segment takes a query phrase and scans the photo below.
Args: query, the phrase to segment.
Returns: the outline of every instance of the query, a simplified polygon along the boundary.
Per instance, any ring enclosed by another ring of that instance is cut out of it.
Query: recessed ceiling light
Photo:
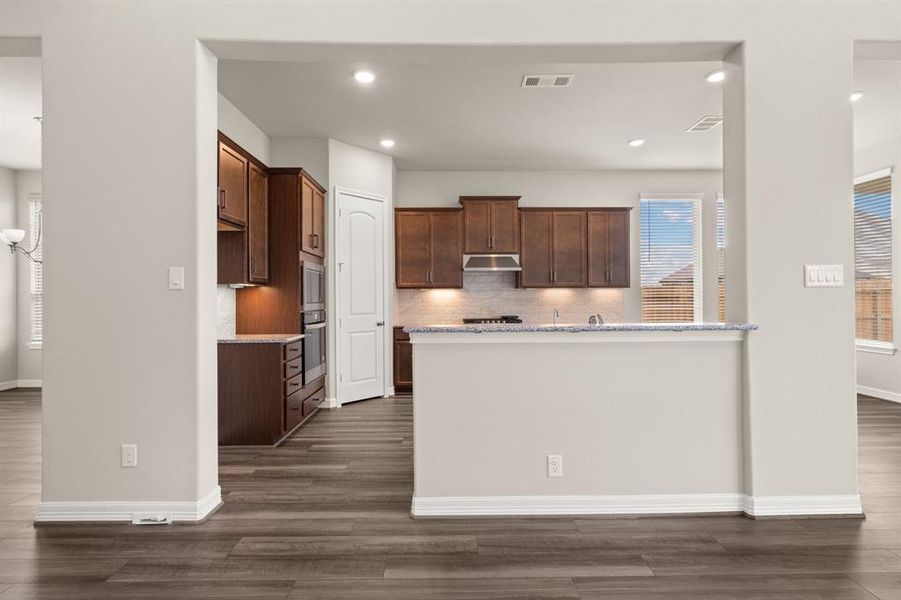
[[[395,141],[391,139],[382,139],[380,142],[381,146],[387,148],[391,148],[395,146]]]
[[[725,73],[723,69],[719,69],[710,72],[705,75],[706,81],[712,83],[717,83],[721,82],[725,80]]]
[[[353,75],[356,81],[360,83],[367,84],[372,83],[375,79],[375,75],[373,72],[365,70],[356,70]]]
[[[634,139],[630,140],[627,142],[629,146],[634,147],[638,147],[642,146],[645,142],[647,140],[643,139],[638,138],[640,139]]]
[[[856,90],[851,93],[850,98],[851,102],[856,102],[861,99],[864,95],[864,92],[861,90]]]

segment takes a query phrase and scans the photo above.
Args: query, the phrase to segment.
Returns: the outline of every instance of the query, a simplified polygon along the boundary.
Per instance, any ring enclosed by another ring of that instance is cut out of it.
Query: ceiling
[[[386,63],[365,65],[377,74],[376,82],[366,87],[355,82],[351,75],[359,63],[234,61],[222,60],[219,66],[219,90],[271,137],[329,137],[380,151],[379,140],[387,136],[397,141],[391,152],[399,170],[584,170],[607,169],[720,169],[722,149],[722,127],[703,133],[685,133],[685,129],[706,115],[721,115],[721,85],[705,82],[704,75],[720,66],[720,62],[564,64],[498,62],[458,64]],[[521,89],[522,76],[526,74],[575,74],[571,88]],[[638,149],[627,145],[627,140],[646,137],[647,143]]]
[[[42,115],[42,100],[41,59],[33,57],[9,56],[0,56],[0,166],[15,169],[41,169],[41,125],[33,117]]]
[[[508,60],[486,61],[399,62],[400,56],[382,54],[383,62],[325,62],[220,60],[219,90],[271,137],[330,137],[382,152],[378,140],[388,136],[398,142],[391,152],[399,170],[586,170],[609,169],[722,169],[722,126],[705,133],[685,133],[685,129],[705,115],[722,115],[721,85],[707,83],[703,76],[721,65],[715,61],[635,63],[525,63]],[[901,61],[868,60],[855,63],[855,89],[865,89],[865,97],[854,105],[854,150],[862,150],[901,137]],[[575,74],[572,87],[557,89],[521,89],[520,82],[525,73]],[[357,84],[350,75],[361,66],[376,72],[377,80],[370,87]],[[625,143],[632,138],[647,138],[646,145],[634,149]]]

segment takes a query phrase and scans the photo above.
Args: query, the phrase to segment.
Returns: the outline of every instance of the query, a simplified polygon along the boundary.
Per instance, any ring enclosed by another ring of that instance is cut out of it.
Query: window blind
[[[642,320],[653,322],[692,322],[700,319],[700,288],[699,218],[698,201],[694,199],[652,199],[642,198],[640,205],[641,219],[641,284]]]
[[[726,318],[725,309],[725,204],[723,195],[718,195],[716,206],[716,229],[717,251],[717,317],[719,322],[725,322]]]
[[[893,341],[892,328],[893,323],[892,302],[892,216],[891,172],[880,176],[865,178],[854,186],[855,289],[856,333],[857,339],[887,342]]]
[[[30,344],[42,344],[43,320],[43,272],[42,265],[29,260],[30,268],[31,302],[30,321]],[[40,196],[34,195],[29,199],[29,230],[30,240],[29,247],[37,247],[34,253],[35,258],[42,260],[42,253],[43,237],[40,233],[42,224],[42,201]]]

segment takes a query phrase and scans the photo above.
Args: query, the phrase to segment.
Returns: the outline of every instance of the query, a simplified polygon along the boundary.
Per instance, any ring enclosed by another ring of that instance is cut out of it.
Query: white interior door
[[[383,201],[339,190],[337,196],[338,218],[338,279],[337,283],[338,303],[338,402],[345,403],[384,395],[385,335]]]

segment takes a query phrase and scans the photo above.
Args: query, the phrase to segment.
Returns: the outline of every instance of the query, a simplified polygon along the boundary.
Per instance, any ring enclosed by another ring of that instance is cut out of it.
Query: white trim
[[[16,387],[23,388],[42,388],[42,379],[19,379],[16,383]]]
[[[701,342],[741,342],[744,338],[745,331],[696,331],[666,332],[656,331],[636,332],[628,331],[589,332],[515,332],[469,333],[462,332],[410,333],[410,341],[414,344],[537,344],[560,343],[570,344],[579,343],[676,343]]]
[[[901,393],[861,385],[857,385],[857,393],[879,399],[901,404]]]
[[[326,397],[324,401],[321,403],[320,408],[331,409],[336,408],[340,408],[341,406],[336,397]]]
[[[175,502],[157,501],[135,502],[107,502],[99,501],[77,502],[40,502],[35,522],[97,522],[126,521],[133,522],[136,517],[145,517],[149,515],[156,515],[176,521],[198,522],[203,520],[213,512],[221,503],[221,489],[217,485],[211,492],[196,502]]]
[[[691,193],[640,193],[640,200],[691,200],[702,201],[705,193],[693,192]]]
[[[854,185],[856,185],[877,179],[888,176],[891,176],[893,172],[893,167],[887,167],[877,171],[856,177],[854,180]]]
[[[42,350],[42,342],[37,342],[31,341],[26,344],[26,348],[30,350]]]
[[[807,495],[805,496],[745,496],[744,511],[748,516],[801,516],[824,515],[862,515],[863,512],[860,495],[825,495],[819,496]]]
[[[16,379],[10,381],[0,382],[0,391],[4,391],[18,387]]]
[[[870,340],[856,339],[855,344],[856,351],[882,354],[893,355],[899,350],[893,343],[880,341]]]
[[[341,332],[338,326],[340,315],[339,283],[337,266],[341,259],[339,255],[340,245],[340,212],[339,200],[342,195],[357,197],[378,202],[382,205],[382,227],[383,263],[386,256],[389,242],[387,229],[390,216],[389,200],[386,196],[335,185],[333,195],[333,204],[335,212],[333,238],[336,259],[327,267],[332,274],[335,292],[334,307],[329,318],[334,331],[335,363],[331,368],[335,369],[337,390],[335,398],[331,399],[334,404],[327,408],[336,408],[342,405],[343,386],[338,375],[341,367],[340,350],[340,338]],[[383,396],[387,394],[389,383],[393,380],[388,368],[389,364],[388,357],[392,350],[393,336],[388,334],[392,324],[388,318],[391,307],[389,290],[393,291],[393,281],[390,280],[387,265],[383,265],[383,311],[382,320],[385,324],[383,330]]]
[[[391,384],[386,390],[385,396],[388,397],[394,396],[396,395],[395,386]]]
[[[475,497],[413,497],[411,512],[414,517],[445,516],[550,515],[579,515],[690,514],[717,513],[744,513],[749,516],[814,515],[863,515],[859,496],[800,496],[752,497],[737,493],[714,494],[624,495],[596,496],[497,496]]]

